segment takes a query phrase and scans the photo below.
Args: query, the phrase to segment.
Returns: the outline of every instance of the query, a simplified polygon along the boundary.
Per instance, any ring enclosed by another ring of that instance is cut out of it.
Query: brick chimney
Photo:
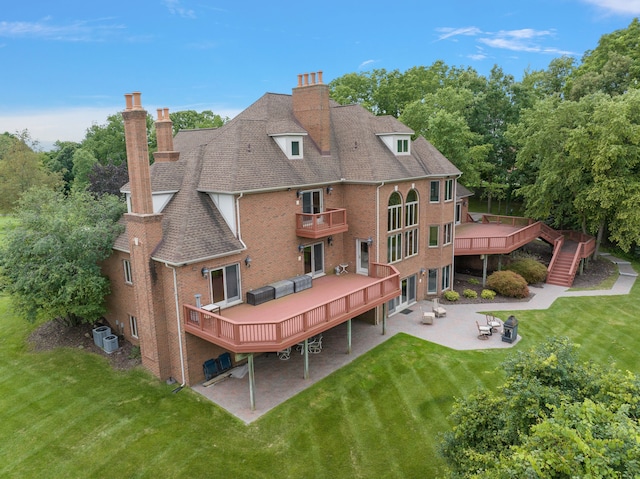
[[[139,214],[153,214],[153,208],[150,177],[146,122],[147,112],[141,107],[141,95],[138,91],[133,93],[125,95],[126,103],[126,109],[122,114],[124,121],[125,137],[131,193],[131,212]]]
[[[168,107],[163,109],[157,109],[157,120],[155,124],[156,128],[157,144],[158,149],[154,154],[154,160],[157,162],[164,162],[177,161],[179,158],[179,152],[174,151],[173,142],[173,137],[172,122],[169,115],[169,111]]]
[[[131,313],[137,317],[142,361],[143,365],[159,378],[166,379],[171,375],[171,362],[168,344],[168,335],[162,298],[162,286],[156,270],[156,265],[152,258],[153,251],[163,239],[162,214],[154,213],[153,208],[147,140],[146,122],[147,112],[141,107],[140,92],[125,95],[126,107],[122,114],[124,121],[127,156],[131,195],[131,212],[125,215],[135,296],[135,305],[131,305]]]
[[[292,91],[293,108],[294,116],[301,125],[307,132],[312,140],[320,151],[322,155],[329,155],[331,148],[331,132],[330,113],[329,86],[322,83],[322,71],[318,71],[316,79],[316,73],[307,73],[298,75],[298,85]]]

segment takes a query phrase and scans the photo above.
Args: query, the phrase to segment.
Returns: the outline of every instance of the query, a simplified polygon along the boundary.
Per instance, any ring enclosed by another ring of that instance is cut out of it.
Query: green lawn
[[[103,357],[79,350],[65,349],[41,353],[30,352],[25,341],[33,326],[16,317],[6,296],[0,296],[0,478],[78,478],[83,477],[170,478],[381,478],[434,477],[443,473],[443,464],[437,454],[437,435],[448,428],[447,418],[455,396],[462,396],[480,386],[493,388],[504,380],[500,365],[510,350],[454,351],[405,335],[398,335],[247,426],[187,388],[178,393],[142,370],[114,372]],[[549,311],[515,312],[523,339],[514,349],[527,349],[549,337],[564,335],[581,345],[584,358],[639,373],[640,328],[635,313],[640,295],[640,281],[628,297],[560,298]],[[501,312],[496,315],[504,319],[511,313]]]

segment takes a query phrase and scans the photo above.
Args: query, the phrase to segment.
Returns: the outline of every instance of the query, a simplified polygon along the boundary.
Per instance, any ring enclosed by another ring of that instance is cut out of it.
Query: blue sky
[[[472,67],[485,76],[495,63],[520,80],[525,69],[546,69],[551,59],[568,54],[580,59],[585,51],[595,48],[601,35],[627,27],[634,17],[640,16],[640,0],[479,0],[313,1],[301,0],[289,1],[141,0],[79,1],[24,0],[4,3],[0,13],[0,132],[28,130],[44,149],[49,149],[55,140],[81,141],[92,123],[104,124],[108,116],[124,109],[124,93],[141,90],[143,106],[154,115],[156,108],[210,110],[230,118],[267,92],[288,93],[297,85],[297,74],[323,70],[325,83],[345,74],[380,68],[403,71],[416,65],[430,65],[438,59],[451,66]]]

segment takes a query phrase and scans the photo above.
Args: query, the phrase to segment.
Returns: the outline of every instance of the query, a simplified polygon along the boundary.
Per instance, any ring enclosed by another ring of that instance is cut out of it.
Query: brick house
[[[377,117],[358,105],[341,106],[329,99],[329,89],[320,72],[300,75],[292,94],[266,94],[221,128],[181,131],[173,139],[168,110],[158,110],[155,162],[149,167],[145,118],[139,92],[126,96],[124,118],[130,182],[122,188],[127,197],[126,232],[117,239],[112,256],[103,264],[112,286],[106,318],[113,329],[141,348],[143,365],[159,378],[194,384],[203,380],[203,362],[229,351],[235,361],[246,359],[251,363],[254,353],[278,351],[353,318],[377,323],[419,300],[439,295],[453,282],[453,225],[467,217],[467,190],[456,197],[459,170],[422,137],[412,140],[413,131],[391,116]]]

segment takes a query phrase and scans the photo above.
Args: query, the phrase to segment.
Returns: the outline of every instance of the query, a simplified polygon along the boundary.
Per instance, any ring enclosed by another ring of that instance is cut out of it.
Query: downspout
[[[379,239],[380,233],[380,220],[379,209],[380,199],[379,194],[380,196],[380,189],[386,184],[383,182],[376,188],[376,262],[378,263],[380,262],[379,253],[379,247],[380,243]]]
[[[237,231],[237,235],[238,239],[241,243],[246,251],[247,248],[248,249],[246,245],[242,239],[240,223],[239,210],[239,201],[244,195],[245,194],[241,192],[237,198],[236,199],[236,215]]]
[[[179,345],[179,352],[181,368],[182,381],[181,385],[172,391],[173,393],[177,393],[185,386],[186,382],[185,374],[184,357],[182,343],[179,301],[177,287],[177,275],[175,267],[170,266],[165,262],[165,266],[172,269],[173,274],[174,292],[174,296],[176,312],[177,329]]]

